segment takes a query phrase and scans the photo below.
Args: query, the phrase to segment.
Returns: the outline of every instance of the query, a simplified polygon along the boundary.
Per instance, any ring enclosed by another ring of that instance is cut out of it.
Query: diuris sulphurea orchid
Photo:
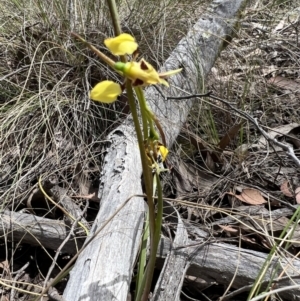
[[[116,62],[113,67],[118,71],[126,78],[130,79],[133,87],[142,86],[146,86],[156,84],[161,84],[169,86],[165,78],[180,72],[182,69],[173,70],[159,74],[152,65],[142,58],[139,62],[131,61],[126,63],[120,62]],[[122,92],[122,89],[120,85],[111,81],[106,80],[97,84],[92,90],[89,97],[93,100],[106,103],[113,103]],[[104,41],[105,44],[112,54],[117,55],[131,55],[138,49],[138,45],[133,37],[128,34],[124,33],[114,38],[109,38]]]

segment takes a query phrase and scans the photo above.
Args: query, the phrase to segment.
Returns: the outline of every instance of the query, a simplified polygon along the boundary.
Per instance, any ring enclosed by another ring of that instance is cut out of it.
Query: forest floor
[[[300,3],[292,1],[252,1],[243,13],[235,36],[221,53],[205,84],[205,92],[212,92],[215,98],[202,98],[194,107],[170,153],[170,165],[177,167],[165,184],[165,197],[177,200],[177,208],[185,221],[209,233],[211,237],[220,238],[235,246],[268,254],[300,204],[300,38]],[[90,51],[83,48],[70,38],[69,29],[78,27],[74,20],[65,21],[59,13],[59,1],[47,11],[36,1],[36,8],[25,7],[19,2],[0,3],[3,13],[0,30],[0,194],[2,209],[1,215],[3,227],[0,248],[0,301],[29,300],[43,287],[46,278],[53,278],[76,252],[76,247],[70,246],[58,253],[48,242],[28,238],[29,228],[12,235],[6,218],[9,212],[32,215],[59,223],[65,214],[48,199],[59,202],[62,195],[77,207],[69,210],[83,210],[87,204],[85,222],[87,226],[92,224],[99,208],[98,189],[103,155],[102,148],[108,133],[125,119],[129,112],[124,98],[109,107],[89,101],[87,96],[91,87],[102,78],[113,76]],[[163,9],[154,10],[152,1],[148,1],[141,10],[152,11],[140,21],[140,14],[131,12],[122,16],[124,31],[133,33],[145,49],[141,49],[153,65],[160,66],[208,4],[195,10],[190,7],[199,7],[199,1],[171,2]],[[93,11],[102,11],[96,16],[87,16],[82,32],[92,42],[100,46],[105,36],[112,35],[103,7],[94,5]],[[216,283],[198,288],[188,277],[183,287],[182,300],[218,300],[228,288]],[[300,226],[295,222],[293,236],[281,247],[285,257],[300,256]],[[61,293],[68,279],[64,279],[57,287]],[[179,201],[193,202],[196,206],[190,207]],[[50,267],[57,254],[56,265]],[[236,300],[246,300],[245,294]],[[58,245],[64,240],[62,232]],[[230,215],[239,216],[232,221]],[[83,237],[77,241],[82,245]]]

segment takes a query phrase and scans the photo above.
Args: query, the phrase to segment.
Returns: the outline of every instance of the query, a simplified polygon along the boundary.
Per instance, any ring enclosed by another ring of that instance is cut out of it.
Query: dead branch
[[[0,214],[1,221],[0,234],[2,236],[6,236],[6,239],[10,241],[16,241],[33,245],[51,249],[57,250],[59,247],[67,237],[69,232],[69,227],[63,221],[59,221],[36,216],[31,214],[22,213],[5,210],[4,212]],[[63,252],[74,254],[82,247],[84,238],[76,238],[71,235],[71,239],[65,244],[61,250]]]
[[[267,258],[268,254],[263,253],[250,250],[241,249],[232,245],[221,243],[204,244],[203,242],[195,246],[195,242],[191,242],[190,246],[186,248],[181,248],[174,252],[187,260],[185,265],[188,265],[187,274],[205,280],[209,283],[213,282],[227,286],[231,281],[236,273],[232,287],[236,289],[253,284]],[[300,277],[299,279],[300,264],[299,260],[288,260],[283,258],[275,257],[270,264],[269,268],[263,281],[262,287],[266,286],[272,274],[279,267],[272,279],[275,278],[276,288],[282,288],[297,284],[298,286],[282,292],[279,294],[283,299],[298,301],[300,300]],[[171,247],[170,241],[162,238],[159,250],[158,263],[163,264],[163,260],[167,257],[170,251]],[[288,266],[284,273],[289,277],[283,277],[276,280],[282,271]]]

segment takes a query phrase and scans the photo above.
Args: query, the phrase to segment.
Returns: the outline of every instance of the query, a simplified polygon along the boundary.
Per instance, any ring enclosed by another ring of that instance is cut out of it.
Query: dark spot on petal
[[[134,87],[135,86],[142,86],[144,83],[144,81],[139,79],[137,79],[132,83]]]
[[[148,68],[145,62],[143,61],[142,60],[140,66],[142,70],[148,70]]]

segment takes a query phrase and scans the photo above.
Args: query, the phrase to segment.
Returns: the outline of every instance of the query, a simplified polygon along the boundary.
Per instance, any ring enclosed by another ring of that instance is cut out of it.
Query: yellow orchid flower
[[[135,40],[131,35],[126,33],[123,33],[118,36],[113,38],[111,38],[105,39],[104,43],[109,50],[110,50],[112,54],[117,55],[133,54],[137,49],[138,45]]]
[[[150,167],[151,165],[153,169],[159,167],[160,170],[164,169],[163,164],[162,164],[166,159],[169,152],[168,148],[165,147],[162,143],[157,140],[153,140],[150,138],[144,141],[146,154],[149,161]]]
[[[168,82],[164,79],[181,71],[182,69],[173,70],[162,73],[158,73],[153,66],[143,59],[138,62],[133,61],[125,63],[121,62],[116,62],[114,66],[115,69],[122,72],[123,76],[131,80],[133,86],[144,86],[156,84],[162,84],[166,86],[169,86]],[[103,81],[95,86],[90,93],[90,98],[96,101],[107,103],[113,103],[122,92],[122,89],[120,85],[111,81]],[[104,42],[108,49],[115,55],[133,54],[137,50],[138,46],[134,38],[129,34],[124,33],[114,38],[107,38]]]
[[[162,161],[163,162],[165,161],[167,156],[169,152],[169,151],[164,145],[160,145],[159,148],[159,154],[161,155]]]
[[[130,62],[126,63],[118,62],[115,64],[115,68],[123,73],[123,75],[129,78],[132,82],[132,86],[145,86],[155,84],[163,84],[169,86],[167,81],[164,78],[168,77],[181,71],[182,69],[173,70],[160,74],[154,69],[154,67],[143,59],[138,62]],[[122,89],[120,85],[111,81],[104,81],[97,84],[92,90],[90,94],[90,98],[94,100],[106,103],[113,103],[122,92]]]
[[[160,74],[154,69],[154,67],[143,59],[138,62],[130,62],[126,63],[118,62],[114,65],[116,69],[123,72],[124,76],[128,77],[132,82],[133,86],[145,86],[155,84],[163,84],[169,86],[168,82],[164,78],[175,74],[181,71],[182,69],[173,70]]]
[[[113,103],[122,92],[121,86],[115,82],[106,80],[99,83],[91,90],[90,95],[90,99],[101,102],[106,103]]]

